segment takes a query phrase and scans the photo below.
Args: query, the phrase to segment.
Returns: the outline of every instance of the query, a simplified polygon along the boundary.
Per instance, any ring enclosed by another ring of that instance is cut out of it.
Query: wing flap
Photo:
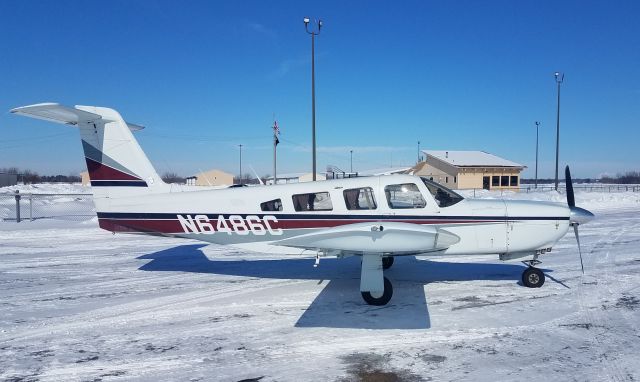
[[[286,239],[273,242],[270,244],[284,246],[316,250],[361,253],[382,253],[405,254],[423,253],[443,250],[460,241],[459,237],[448,231],[431,226],[397,222],[381,222],[377,223],[360,223],[344,225]]]

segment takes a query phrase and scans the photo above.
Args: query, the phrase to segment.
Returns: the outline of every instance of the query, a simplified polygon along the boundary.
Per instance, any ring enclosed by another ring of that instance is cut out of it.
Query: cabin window
[[[439,207],[447,207],[455,204],[463,200],[464,198],[455,192],[439,184],[432,181],[428,180],[424,177],[420,177],[425,185],[436,201]]]
[[[500,177],[498,176],[492,176],[492,187],[495,187],[500,186]]]
[[[501,186],[509,186],[509,176],[501,176]]]
[[[304,211],[330,211],[333,209],[329,193],[327,192],[317,192],[319,193],[297,194],[292,196],[294,207],[295,210],[299,212]]]
[[[423,208],[426,206],[426,202],[416,185],[412,183],[389,185],[385,187],[385,193],[389,207],[395,209],[402,209]]]
[[[373,189],[369,187],[364,188],[348,189],[343,191],[343,194],[347,210],[372,210],[377,208],[377,207],[373,193]]]
[[[517,187],[518,185],[518,176],[511,176],[510,179],[510,185],[514,187]]]
[[[280,198],[261,203],[260,206],[262,211],[282,211],[283,209],[282,202]]]

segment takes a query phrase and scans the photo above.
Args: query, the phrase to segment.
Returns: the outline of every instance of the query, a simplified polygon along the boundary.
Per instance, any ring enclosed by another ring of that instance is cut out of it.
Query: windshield
[[[421,177],[421,179],[429,191],[433,196],[437,203],[439,207],[447,207],[455,204],[465,199],[460,195],[449,189],[439,184],[424,177]]]

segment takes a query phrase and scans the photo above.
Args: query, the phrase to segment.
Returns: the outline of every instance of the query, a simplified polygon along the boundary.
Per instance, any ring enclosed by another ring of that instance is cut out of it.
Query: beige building
[[[413,174],[426,177],[452,189],[485,189],[490,190],[499,189],[518,189],[520,184],[520,172],[527,167],[482,151],[447,151],[425,150],[425,161],[418,163],[414,168]]]
[[[206,171],[187,178],[187,185],[200,186],[211,186],[234,185],[234,175],[225,172],[217,169],[211,169],[213,170]]]
[[[81,182],[83,186],[88,186],[90,185],[90,181],[89,174],[87,171],[84,171],[79,174],[81,178]]]

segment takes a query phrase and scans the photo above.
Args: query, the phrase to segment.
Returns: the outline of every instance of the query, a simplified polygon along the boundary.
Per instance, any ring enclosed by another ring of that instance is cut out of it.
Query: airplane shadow
[[[427,301],[423,285],[434,282],[484,280],[512,280],[519,283],[524,266],[514,264],[459,263],[423,260],[410,256],[397,258],[393,267],[384,273],[393,282],[394,294],[390,303],[384,306],[370,306],[364,303],[359,293],[360,265],[359,256],[342,259],[331,258],[321,259],[319,267],[313,268],[314,258],[293,258],[258,260],[211,260],[200,250],[207,244],[189,244],[175,247],[138,257],[138,259],[153,260],[138,269],[145,271],[175,271],[264,278],[283,279],[318,280],[318,284],[326,283],[325,287],[297,321],[295,327],[316,327],[382,329],[425,329],[431,327]]]

